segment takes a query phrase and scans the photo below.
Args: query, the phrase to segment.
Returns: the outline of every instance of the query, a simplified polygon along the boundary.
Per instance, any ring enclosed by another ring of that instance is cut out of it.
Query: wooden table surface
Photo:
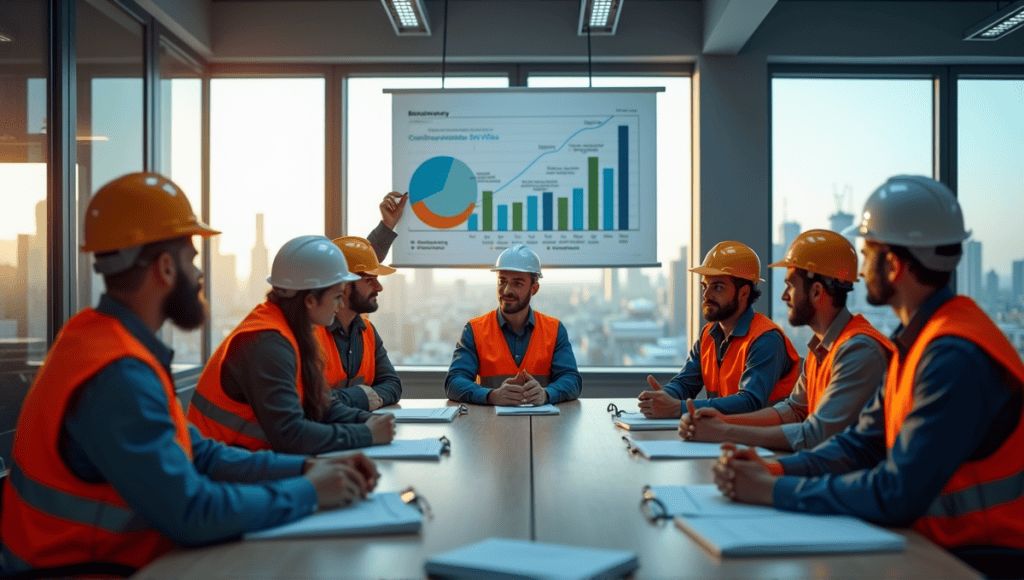
[[[142,569],[134,578],[287,579],[423,579],[423,563],[429,556],[493,536],[637,551],[641,564],[636,579],[729,578],[906,578],[941,579],[980,578],[971,569],[912,531],[896,530],[908,537],[908,549],[901,553],[819,557],[751,558],[716,558],[668,522],[649,524],[639,509],[642,485],[710,483],[713,460],[651,461],[629,453],[621,436],[642,440],[677,438],[674,431],[628,432],[614,426],[606,409],[610,401],[629,411],[636,411],[635,399],[587,399],[560,404],[560,416],[497,417],[492,407],[469,405],[470,412],[445,425],[398,424],[397,439],[449,437],[452,451],[437,461],[378,461],[378,491],[398,491],[411,485],[429,501],[433,515],[425,520],[420,534],[334,539],[238,541],[200,548],[175,550]],[[446,406],[450,402],[436,399],[402,400],[406,408]]]

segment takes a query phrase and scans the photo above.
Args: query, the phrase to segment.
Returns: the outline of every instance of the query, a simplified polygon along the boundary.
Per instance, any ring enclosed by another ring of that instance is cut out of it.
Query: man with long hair
[[[200,327],[207,315],[201,294],[202,272],[192,264],[197,253],[191,237],[218,234],[195,216],[183,191],[160,174],[138,173],[121,177],[102,187],[91,199],[85,213],[83,251],[95,253],[95,270],[104,276],[106,291],[95,309],[85,309],[67,322],[57,337],[24,402],[16,430],[10,474],[4,486],[0,535],[3,539],[1,564],[5,573],[25,572],[37,577],[84,575],[127,575],[175,547],[208,544],[295,520],[323,507],[346,503],[365,495],[376,484],[377,470],[364,456],[327,460],[264,453],[254,454],[204,438],[188,424],[175,393],[170,367],[173,352],[156,337],[165,319],[184,329]]]

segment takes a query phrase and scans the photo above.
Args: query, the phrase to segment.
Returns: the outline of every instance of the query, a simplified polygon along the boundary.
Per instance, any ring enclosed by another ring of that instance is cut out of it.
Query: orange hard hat
[[[195,215],[185,194],[178,186],[162,175],[142,172],[125,175],[113,180],[102,187],[94,194],[85,211],[82,251],[105,253],[184,236],[198,235],[206,237],[220,233],[204,223]]]
[[[701,266],[688,270],[696,274],[712,276],[719,275],[727,275],[751,281],[757,283],[764,281],[759,278],[760,262],[755,252],[742,243],[733,241],[724,241],[713,247],[705,257]]]
[[[372,247],[367,240],[353,236],[344,236],[332,240],[335,245],[340,248],[345,257],[348,264],[349,271],[356,274],[366,274],[376,276],[387,276],[397,271],[393,268],[380,264]]]
[[[792,243],[783,259],[768,266],[771,267],[793,267],[802,269],[844,282],[853,283],[857,281],[858,262],[856,252],[852,244],[840,234],[829,230],[815,229],[801,233]]]

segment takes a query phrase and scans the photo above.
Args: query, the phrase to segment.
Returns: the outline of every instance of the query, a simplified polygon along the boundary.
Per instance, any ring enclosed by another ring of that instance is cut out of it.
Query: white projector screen
[[[398,237],[392,249],[395,267],[492,267],[499,252],[515,243],[524,243],[539,254],[544,267],[615,267],[656,265],[656,135],[655,96],[662,88],[542,89],[390,90],[393,102],[393,190],[410,193],[409,206],[397,229]]]

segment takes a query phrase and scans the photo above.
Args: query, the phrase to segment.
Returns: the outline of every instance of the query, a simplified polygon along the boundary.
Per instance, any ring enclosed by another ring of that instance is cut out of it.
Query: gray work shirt
[[[806,386],[806,362],[799,379],[789,397],[774,406],[781,416],[783,421],[782,430],[794,451],[815,447],[856,421],[861,410],[883,381],[888,366],[889,352],[874,339],[866,335],[856,335],[839,346],[833,359],[830,380],[814,413],[810,414]],[[819,363],[827,357],[841,333],[852,318],[850,310],[843,308],[820,340],[815,335],[808,343],[808,356],[814,356]]]

